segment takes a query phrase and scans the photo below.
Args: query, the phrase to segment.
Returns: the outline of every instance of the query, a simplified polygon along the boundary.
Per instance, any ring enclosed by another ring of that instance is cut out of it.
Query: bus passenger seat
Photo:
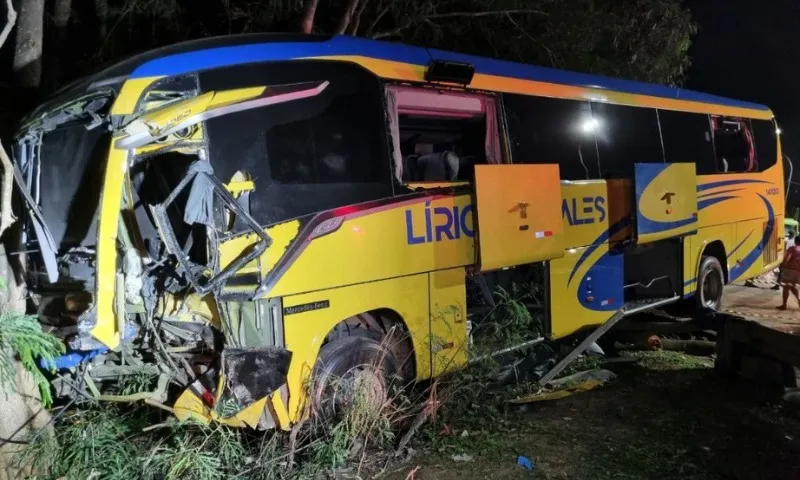
[[[412,154],[406,155],[403,159],[403,173],[404,181],[409,182],[414,182],[419,181],[420,177],[419,170],[419,155]]]
[[[416,162],[421,173],[422,181],[429,182],[442,182],[455,181],[458,176],[458,156],[454,153],[450,151],[435,153],[420,156]]]
[[[420,172],[421,181],[429,182],[444,181],[446,177],[444,166],[440,153],[433,153],[420,156],[417,160],[417,164]]]
[[[453,182],[458,180],[459,172],[460,168],[460,160],[458,156],[454,152],[450,151],[446,151],[441,154],[443,158],[445,164],[446,176],[446,181]]]

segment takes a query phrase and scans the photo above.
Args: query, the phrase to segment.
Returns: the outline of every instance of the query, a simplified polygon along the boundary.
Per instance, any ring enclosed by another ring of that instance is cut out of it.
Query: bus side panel
[[[718,226],[702,228],[694,235],[686,237],[684,244],[684,296],[692,296],[696,290],[696,284],[700,262],[703,254],[707,246],[713,242],[718,241],[722,242],[726,254],[729,255],[735,244],[736,232],[735,225],[731,224],[718,225]],[[721,263],[725,264],[724,259],[720,259]]]
[[[736,223],[736,243],[728,257],[729,269],[729,283],[754,277],[760,275],[766,270],[774,268],[780,259],[778,255],[778,239],[781,234],[783,215],[764,220],[760,219]]]
[[[624,273],[622,252],[610,247],[607,242],[599,242],[588,247],[569,249],[564,257],[552,260],[550,264],[550,286],[551,338],[559,338],[572,334],[584,327],[600,325],[610,318],[624,303],[623,289]]]
[[[286,349],[292,352],[292,359],[287,378],[289,393],[289,412],[293,422],[299,420],[306,397],[305,387],[310,379],[321,346],[327,334],[340,322],[356,315],[376,309],[389,309],[399,314],[408,329],[414,352],[417,380],[429,378],[431,370],[430,361],[429,285],[428,273],[292,296],[283,298]],[[327,305],[327,307],[312,310],[296,309],[300,313],[286,314],[291,308],[305,305]]]
[[[430,335],[432,376],[435,377],[456,370],[465,366],[468,360],[466,309],[466,273],[464,267],[434,272],[429,273],[430,291]]]
[[[331,233],[310,240],[300,239],[303,248],[269,292],[269,296],[283,296],[463,266],[474,264],[476,259],[473,220],[473,208],[470,195],[450,196],[439,195],[414,199],[360,212],[354,215],[347,215],[339,228]]]
[[[633,201],[632,183],[627,179],[622,180],[562,182],[562,212],[567,248],[564,257],[550,260],[551,337],[556,338],[567,336],[587,326],[594,326],[604,323],[624,302],[623,288],[624,272],[621,252],[611,251],[610,245],[618,245],[621,240],[630,237],[632,233],[631,216]]]
[[[704,227],[757,219],[768,219],[770,208],[774,214],[783,213],[783,193],[782,179],[774,177],[777,169],[774,167],[768,171],[763,173],[741,174],[706,175],[698,178],[697,194],[700,228]]]
[[[566,246],[574,248],[592,245],[607,232],[610,227],[629,215],[631,202],[625,193],[632,194],[628,189],[624,194],[619,187],[614,188],[605,181],[599,181],[562,182],[561,194],[562,198],[562,217]]]

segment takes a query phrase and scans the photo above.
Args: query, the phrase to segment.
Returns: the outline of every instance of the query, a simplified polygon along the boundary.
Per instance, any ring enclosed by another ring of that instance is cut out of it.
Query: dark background
[[[789,193],[787,213],[792,216],[800,205],[800,100],[797,93],[800,53],[800,2],[789,0],[692,0],[687,3],[699,28],[691,49],[692,62],[685,86],[692,89],[767,105],[773,110],[783,133],[782,141],[784,153],[793,160],[796,169]],[[786,167],[785,174],[788,178],[789,171]]]

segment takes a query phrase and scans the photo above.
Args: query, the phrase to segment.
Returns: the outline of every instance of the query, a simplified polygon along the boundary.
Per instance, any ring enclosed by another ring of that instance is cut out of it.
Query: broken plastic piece
[[[55,358],[51,361],[47,361],[46,359],[40,359],[39,364],[42,369],[51,370],[61,370],[75,367],[100,355],[109,352],[107,347],[97,349],[88,351],[76,352],[72,352]]]
[[[534,469],[534,465],[532,461],[526,457],[521,455],[517,457],[517,464],[526,470],[530,471]]]
[[[564,398],[572,395],[575,393],[588,391],[603,385],[617,377],[614,373],[608,370],[600,369],[585,371],[556,380],[547,383],[547,386],[556,389],[553,391],[543,391],[510,400],[509,403],[517,405]]]

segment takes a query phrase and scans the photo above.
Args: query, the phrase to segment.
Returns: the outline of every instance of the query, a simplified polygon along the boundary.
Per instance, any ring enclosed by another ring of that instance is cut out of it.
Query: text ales
[[[606,199],[601,196],[585,196],[574,198],[565,198],[562,202],[562,217],[572,226],[600,223],[606,220]]]

